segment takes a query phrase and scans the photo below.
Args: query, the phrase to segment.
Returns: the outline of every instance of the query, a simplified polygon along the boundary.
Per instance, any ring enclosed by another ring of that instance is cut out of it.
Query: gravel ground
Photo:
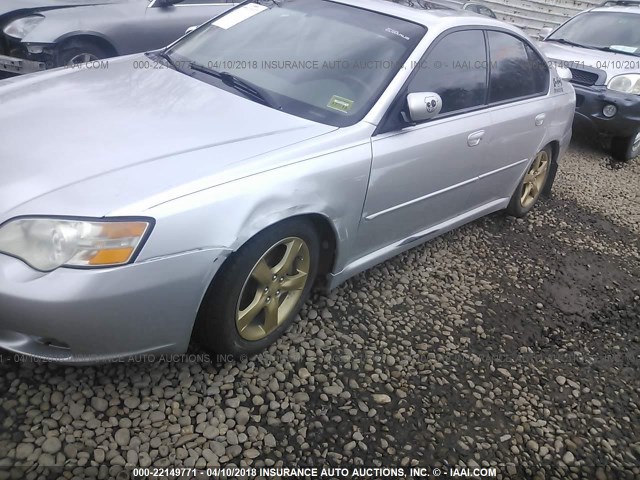
[[[47,465],[66,465],[51,476],[112,478],[124,464],[143,466],[393,466],[498,466],[499,478],[640,478],[640,421],[638,360],[640,356],[640,204],[640,160],[623,165],[613,163],[599,144],[590,139],[577,139],[563,162],[554,195],[522,221],[495,214],[399,256],[355,278],[327,296],[316,293],[293,328],[266,353],[252,359],[224,363],[194,349],[191,358],[150,364],[116,364],[79,368],[6,360],[0,367],[0,467],[30,466],[0,471],[0,478],[43,478]]]

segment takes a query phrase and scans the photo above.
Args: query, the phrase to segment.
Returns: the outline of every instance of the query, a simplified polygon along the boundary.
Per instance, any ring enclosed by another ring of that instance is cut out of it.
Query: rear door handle
[[[544,123],[546,118],[546,114],[544,113],[540,114],[535,117],[535,122],[536,126],[542,126]]]
[[[471,147],[477,146],[481,141],[482,140],[485,133],[485,132],[486,131],[482,130],[473,133],[468,136],[468,146]]]

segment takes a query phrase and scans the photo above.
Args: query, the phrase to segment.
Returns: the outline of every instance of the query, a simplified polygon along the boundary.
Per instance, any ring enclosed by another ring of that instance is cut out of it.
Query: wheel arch
[[[266,230],[287,221],[296,220],[303,220],[309,222],[318,234],[319,243],[321,251],[319,261],[317,275],[315,281],[316,287],[320,281],[321,287],[325,287],[327,275],[331,272],[336,258],[338,235],[333,222],[324,214],[313,212],[308,212],[282,217],[272,222],[262,222],[259,229],[252,229],[251,234],[243,236],[241,241],[237,242],[216,270],[200,300],[200,304],[191,329],[191,339],[202,334],[203,314],[210,291],[223,277],[230,266],[231,260],[247,242]]]
[[[554,183],[558,168],[558,163],[560,151],[560,143],[558,140],[554,140],[546,144],[542,149],[546,148],[546,146],[551,146],[552,155],[550,168],[549,175],[548,179],[541,193],[544,197],[549,197],[551,194],[552,187]]]
[[[56,41],[57,49],[62,49],[67,47],[75,41],[83,41],[95,43],[98,46],[103,49],[108,53],[108,57],[113,57],[119,54],[115,46],[103,35],[97,32],[71,32],[59,37]]]
[[[245,233],[232,248],[232,252],[221,266],[219,272],[223,269],[224,265],[232,255],[234,255],[252,238],[269,228],[271,228],[286,221],[297,220],[306,220],[312,224],[317,233],[321,249],[319,261],[318,274],[316,282],[324,282],[326,275],[332,272],[337,257],[339,236],[335,225],[326,214],[315,212],[300,212],[293,215],[278,215],[251,228],[250,233]]]

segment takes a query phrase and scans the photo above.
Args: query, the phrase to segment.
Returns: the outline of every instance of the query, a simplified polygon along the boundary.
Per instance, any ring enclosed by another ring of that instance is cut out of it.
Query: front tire
[[[57,66],[60,67],[78,65],[106,58],[109,56],[105,50],[95,43],[87,40],[72,40],[61,47],[61,49],[57,59]]]
[[[628,161],[640,155],[640,130],[636,134],[626,137],[614,137],[612,140],[612,153],[615,159],[621,161]]]
[[[507,208],[507,213],[518,218],[523,217],[530,211],[537,202],[548,181],[552,165],[552,151],[550,146],[547,146],[537,153],[527,173],[520,182],[513,195]]]
[[[195,331],[194,340],[217,353],[237,355],[253,355],[265,349],[285,332],[308,297],[317,272],[319,256],[319,240],[313,224],[307,220],[290,219],[268,228],[251,239],[227,260],[209,288],[199,312]]]

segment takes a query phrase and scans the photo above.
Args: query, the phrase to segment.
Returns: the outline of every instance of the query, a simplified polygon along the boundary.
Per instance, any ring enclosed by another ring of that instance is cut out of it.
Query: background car
[[[245,3],[195,30],[165,50],[112,59],[107,70],[61,69],[0,82],[0,145],[9,161],[0,183],[0,347],[25,354],[73,362],[97,361],[143,353],[185,351],[191,338],[215,352],[249,356],[268,347],[290,326],[317,280],[328,290],[377,263],[499,209],[522,218],[551,187],[559,161],[570,142],[575,93],[520,29],[490,18],[464,12],[412,9],[379,0],[267,0]],[[138,62],[153,62],[157,68],[137,69]]]
[[[220,0],[111,0],[1,0],[0,9],[0,72],[19,73],[28,73],[54,67],[84,63],[89,61],[150,50],[164,47],[184,34],[187,28],[200,24],[233,6],[232,1]]]
[[[494,12],[488,7],[480,3],[473,2],[469,2],[465,4],[461,7],[465,10],[471,11],[479,14],[487,16],[491,18],[497,18]]]
[[[414,8],[428,10],[457,10],[462,9],[492,18],[497,18],[494,12],[488,7],[478,2],[467,2],[461,6],[453,3],[447,3],[430,0],[389,0],[396,3]]]
[[[576,123],[611,137],[612,152],[614,157],[624,162],[640,155],[640,1],[622,0],[612,0],[575,16],[553,31],[546,29],[540,32],[544,40],[540,44],[540,48],[553,61],[571,70],[577,98],[576,113]]]

